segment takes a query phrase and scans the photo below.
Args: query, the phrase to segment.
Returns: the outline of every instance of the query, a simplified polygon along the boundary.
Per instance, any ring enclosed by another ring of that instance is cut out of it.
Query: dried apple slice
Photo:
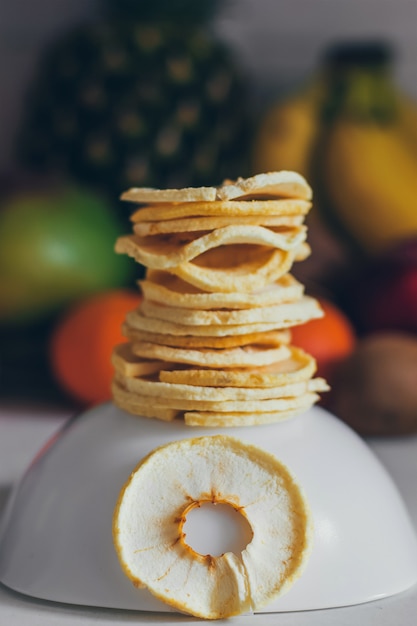
[[[194,348],[229,348],[247,345],[251,343],[266,344],[271,340],[280,343],[289,344],[290,340],[290,331],[285,329],[278,331],[257,332],[239,335],[225,336],[184,336],[158,333],[147,331],[143,331],[133,328],[126,323],[122,325],[122,333],[133,342],[142,341],[148,341],[162,345],[177,347]]]
[[[149,397],[143,398],[145,397],[133,394],[127,391],[114,380],[111,387],[112,396],[115,403],[118,406],[122,409],[134,415],[139,415],[143,418],[155,418],[164,421],[172,421],[182,413],[177,409],[170,408],[166,406],[162,407],[149,401]]]
[[[229,436],[217,435],[175,441],[154,450],[138,465],[121,491],[114,513],[113,524],[114,543],[123,571],[135,586],[144,586],[159,599],[183,612],[207,619],[222,619],[260,608],[288,589],[302,572],[310,552],[312,527],[309,509],[302,491],[285,465],[267,451]],[[252,539],[240,554],[228,552],[218,556],[200,554],[187,544],[183,528],[189,511],[207,502],[228,504],[245,517],[252,529]]]
[[[302,296],[298,301],[286,302],[269,306],[254,307],[250,309],[231,310],[219,309],[204,310],[190,309],[156,303],[145,299],[142,303],[140,308],[142,313],[147,317],[174,322],[180,319],[183,324],[192,326],[221,325],[228,325],[276,322],[276,328],[282,328],[297,325],[317,318],[321,318],[324,314],[317,300],[309,296]]]
[[[248,413],[236,411],[230,412],[200,411],[186,411],[183,416],[185,424],[192,427],[217,428],[224,428],[252,426],[283,422],[294,417],[310,408],[311,402],[297,409],[277,411],[265,411],[254,413]]]
[[[200,267],[197,263],[191,262],[184,263],[174,268],[170,268],[170,272],[194,286],[207,291],[228,293],[239,292],[252,292],[256,289],[263,289],[274,282],[290,271],[294,261],[304,260],[310,255],[310,249],[307,243],[303,243],[296,250],[286,251],[275,249],[261,251],[257,259],[254,255],[250,260],[238,262],[235,266],[225,268],[211,267],[210,263],[214,259],[207,256],[212,252],[224,251],[231,259],[242,256],[234,246],[227,246],[205,253],[199,260],[201,264],[205,264]]]
[[[111,357],[111,362],[116,371],[120,372],[124,375],[129,377],[140,376],[146,376],[157,373],[163,368],[169,369],[170,364],[165,361],[162,361],[153,359],[138,359],[136,355],[132,352],[130,343],[126,342],[121,344],[116,345],[113,349]]]
[[[124,192],[121,196],[121,201],[126,201],[140,203],[165,203],[207,201],[215,201],[217,193],[216,188],[212,187],[169,189],[143,188],[132,188]]]
[[[218,349],[200,348],[202,349],[179,348],[142,341],[131,345],[131,349],[134,354],[143,358],[176,363],[182,363],[214,368],[249,368],[267,365],[289,358],[291,353],[288,345],[274,344],[263,346],[252,344],[241,347]]]
[[[310,380],[316,371],[316,363],[314,358],[300,349],[290,345],[291,355],[289,359],[282,360],[267,366],[251,368],[221,369],[209,369],[196,367],[180,369],[173,367],[160,369],[159,380],[163,382],[210,387],[245,387],[249,388],[264,387],[275,387]]]
[[[274,198],[295,198],[309,200],[312,198],[312,190],[306,181],[300,174],[290,171],[277,171],[265,173],[257,174],[247,179],[239,178],[235,181],[226,180],[217,190],[217,197],[222,200],[245,199]]]
[[[132,222],[153,222],[157,220],[170,220],[191,217],[230,217],[269,216],[305,216],[311,208],[311,202],[303,200],[290,199],[292,200],[251,200],[239,201],[235,200],[229,201],[169,203],[143,207],[134,212],[130,218]]]
[[[222,216],[196,217],[168,220],[136,222],[133,229],[134,233],[141,237],[150,236],[161,234],[181,233],[203,231],[209,231],[231,225],[250,225],[257,226],[289,228],[302,225],[304,219],[304,215],[294,216],[270,216],[261,214],[257,216]]]
[[[152,269],[169,269],[193,260],[210,250],[223,246],[237,244],[247,244],[255,246],[267,246],[271,248],[287,251],[293,250],[300,246],[306,239],[306,226],[293,227],[281,232],[276,232],[262,226],[252,226],[236,225],[234,226],[225,226],[206,233],[182,244],[173,238],[169,240],[166,235],[159,235],[144,237],[133,235],[122,236],[116,241],[115,252],[120,253],[125,253],[133,257],[139,262]]]
[[[145,279],[138,282],[145,299],[171,306],[175,306],[192,309],[206,310],[219,308],[230,309],[243,309],[264,306],[270,306],[275,304],[297,300],[303,296],[304,286],[289,274],[285,274],[277,281],[262,289],[258,289],[251,293],[242,293],[238,292],[224,293],[207,292],[197,288],[167,272],[155,270],[148,270]]]
[[[192,326],[145,317],[139,309],[128,312],[126,316],[126,324],[132,330],[145,331],[151,333],[181,336],[196,337],[229,337],[236,335],[245,335],[269,331],[277,330],[276,322],[244,324],[224,325]]]

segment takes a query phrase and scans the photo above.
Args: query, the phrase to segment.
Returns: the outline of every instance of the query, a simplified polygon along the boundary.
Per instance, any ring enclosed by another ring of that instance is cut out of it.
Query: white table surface
[[[124,625],[129,623],[150,624],[184,623],[188,625],[201,624],[202,620],[174,614],[153,614],[138,612],[87,608],[36,600],[11,591],[0,584],[0,626],[61,626],[82,624],[86,626]],[[416,623],[417,607],[417,586],[401,594],[361,605],[329,610],[243,616],[221,621],[241,626],[270,626],[274,625],[293,626],[410,626]],[[11,488],[18,480],[35,454],[48,439],[71,415],[68,411],[39,408],[35,410],[12,408],[0,408],[0,514]],[[417,531],[417,435],[404,438],[380,440],[370,440],[369,445],[387,468],[401,492]]]

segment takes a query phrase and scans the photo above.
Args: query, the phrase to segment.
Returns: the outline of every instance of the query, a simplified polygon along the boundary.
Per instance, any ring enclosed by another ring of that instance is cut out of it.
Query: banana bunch
[[[399,122],[403,135],[408,142],[414,154],[417,154],[417,105],[411,98],[399,94],[398,100],[399,116]]]
[[[328,56],[326,65],[314,83],[303,92],[272,108],[261,124],[254,142],[252,167],[255,172],[282,169],[292,169],[301,173],[309,180],[316,192],[316,207],[323,219],[345,243],[368,256],[378,255],[401,239],[417,235],[417,105],[397,90],[390,76],[387,49],[374,45],[360,48],[356,46],[340,47]]]
[[[271,108],[262,119],[255,136],[252,152],[252,169],[254,174],[264,172],[285,170],[298,172],[306,178],[310,178],[311,171],[311,157],[314,146],[318,138],[320,113],[322,98],[322,88],[319,82],[315,81],[305,89],[289,97]]]
[[[413,150],[398,121],[388,125],[373,123],[359,123],[349,120],[342,119],[335,123],[329,134],[323,155],[322,172],[327,204],[337,219],[364,252],[372,256],[381,253],[395,242],[417,234],[417,150]]]

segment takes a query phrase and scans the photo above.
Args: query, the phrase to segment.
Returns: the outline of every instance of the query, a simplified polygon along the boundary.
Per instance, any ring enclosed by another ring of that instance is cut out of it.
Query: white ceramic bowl
[[[112,514],[120,490],[132,470],[145,455],[156,447],[173,440],[221,432],[217,429],[190,428],[179,421],[168,423],[134,417],[107,403],[80,415],[69,423],[35,458],[12,496],[0,533],[0,581],[12,589],[37,598],[74,604],[148,611],[171,611],[169,607],[153,598],[145,589],[135,589],[121,571],[112,543]],[[355,433],[333,416],[319,408],[314,408],[304,414],[281,424],[242,428],[228,428],[221,431],[264,448],[274,454],[287,465],[305,490],[313,515],[315,528],[314,547],[306,570],[290,591],[265,608],[266,612],[294,611],[352,605],[401,592],[417,582],[417,541],[403,503],[392,480],[367,446]],[[201,534],[209,532],[200,518]]]

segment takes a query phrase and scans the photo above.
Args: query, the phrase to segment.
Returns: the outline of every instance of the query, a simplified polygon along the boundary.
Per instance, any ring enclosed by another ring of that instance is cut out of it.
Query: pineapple
[[[17,141],[17,157],[27,168],[69,174],[78,181],[100,188],[117,197],[121,190],[134,186],[177,187],[212,184],[245,173],[250,134],[245,103],[245,89],[229,50],[210,35],[206,20],[216,3],[191,0],[108,2],[110,13],[99,22],[77,27],[47,50],[28,98],[27,113],[20,126]]]

